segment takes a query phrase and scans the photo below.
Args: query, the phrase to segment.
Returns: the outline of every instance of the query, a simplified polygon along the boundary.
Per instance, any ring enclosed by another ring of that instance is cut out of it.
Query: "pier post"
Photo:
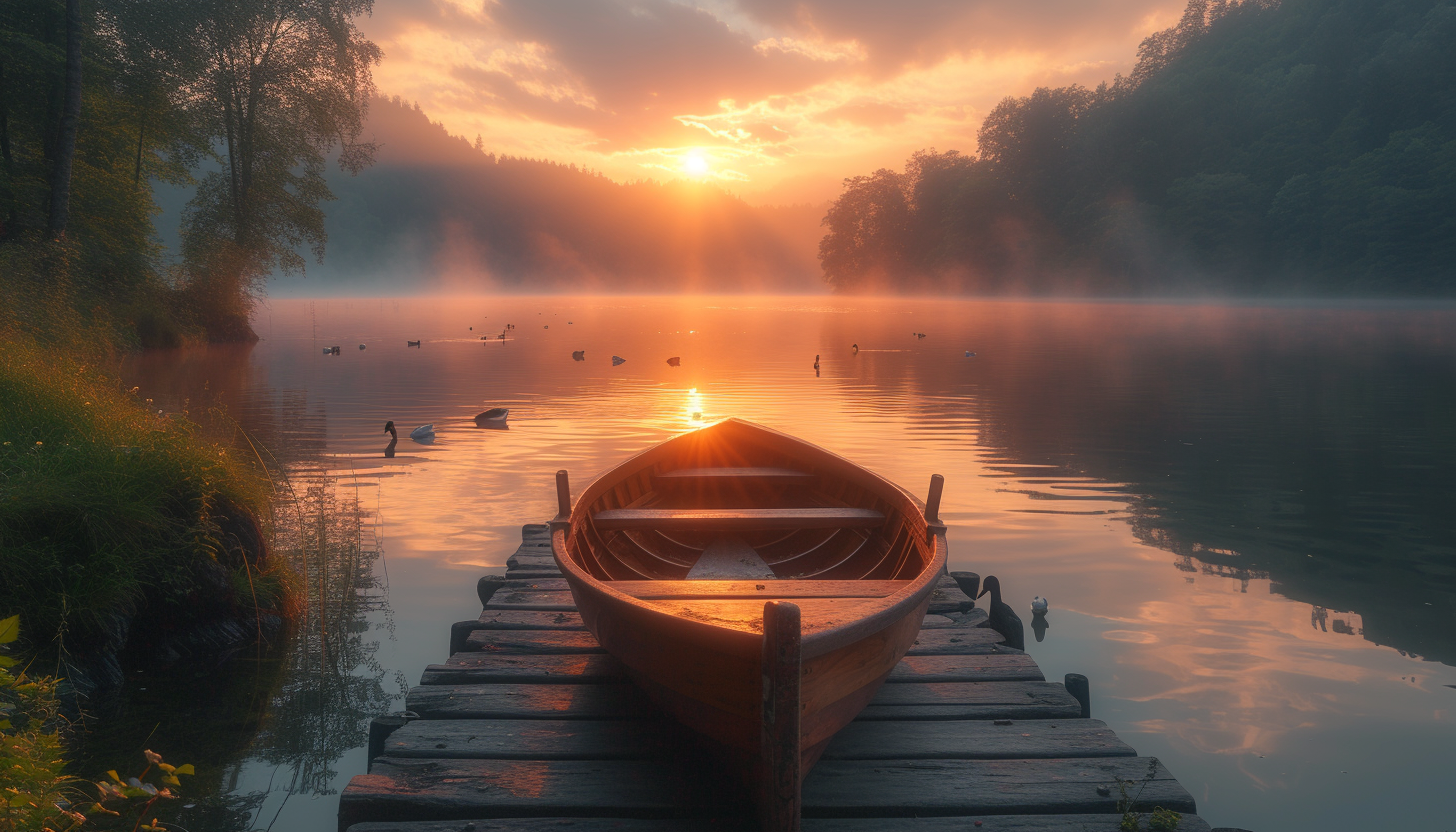
[[[491,598],[495,592],[506,585],[507,580],[504,576],[494,575],[485,575],[478,580],[477,587],[477,592],[483,608],[488,606]]]
[[[981,577],[978,573],[971,571],[957,571],[949,573],[950,577],[955,580],[959,589],[968,597],[974,600],[979,594]]]
[[[1088,678],[1083,674],[1069,674],[1065,675],[1064,685],[1070,695],[1080,703],[1082,718],[1091,718],[1090,695],[1090,686]]]
[[[780,601],[765,602],[763,621],[762,675],[763,687],[761,732],[761,758],[762,770],[759,814],[762,832],[800,832],[801,802],[800,682],[801,672],[801,610],[796,604]]]
[[[558,528],[569,528],[571,511],[571,499],[568,473],[565,469],[556,471],[556,485],[558,504],[558,515],[548,522],[553,531]]]
[[[932,475],[926,504],[925,515],[927,526],[927,534],[932,535],[946,532],[947,526],[939,520],[939,512],[944,486],[944,477],[939,474]]]
[[[368,742],[367,767],[371,768],[375,759],[384,755],[386,739],[396,730],[409,722],[414,716],[404,713],[400,713],[372,718],[368,728]]]

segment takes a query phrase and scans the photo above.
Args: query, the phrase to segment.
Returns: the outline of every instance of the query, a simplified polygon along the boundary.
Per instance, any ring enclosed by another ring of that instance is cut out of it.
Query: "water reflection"
[[[442,653],[447,624],[470,616],[473,580],[515,549],[520,526],[554,514],[552,473],[567,467],[578,482],[657,441],[727,415],[741,416],[802,436],[910,486],[939,471],[948,478],[941,516],[950,526],[952,567],[999,575],[1008,602],[1026,619],[1033,594],[1057,599],[1055,635],[1032,618],[1033,654],[1052,677],[1079,671],[1092,677],[1095,710],[1143,752],[1163,755],[1215,825],[1297,828],[1322,820],[1337,827],[1368,820],[1444,818],[1431,775],[1447,762],[1456,700],[1456,589],[1456,484],[1456,313],[1451,309],[1354,309],[755,298],[500,298],[459,300],[276,302],[257,321],[264,343],[210,373],[202,364],[136,369],[134,384],[193,397],[208,384],[233,391],[244,424],[352,483],[391,535],[392,604],[405,623],[376,658],[412,676]],[[379,459],[378,424],[434,424],[440,441],[401,457]],[[469,327],[486,317],[574,324],[521,330],[482,345]],[[515,428],[507,433],[474,429],[482,405],[509,407]],[[382,345],[326,358],[315,348],[325,341]],[[680,367],[657,361],[608,361],[619,356],[680,356]],[[805,384],[805,357],[818,354],[820,382]],[[430,351],[396,347],[405,336],[431,340]],[[1343,769],[1361,778],[1363,793],[1339,778]]]

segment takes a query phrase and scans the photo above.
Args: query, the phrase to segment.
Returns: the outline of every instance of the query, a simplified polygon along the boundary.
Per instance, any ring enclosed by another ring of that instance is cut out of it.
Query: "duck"
[[[681,366],[680,365],[681,360],[679,356],[675,356],[667,359],[666,363],[670,366],[675,367]]]
[[[358,345],[358,349],[362,351],[366,349],[366,345],[362,343]]]
[[[384,426],[384,432],[388,433],[396,439],[398,435],[393,420],[386,422]]]
[[[853,354],[857,354],[859,351],[859,347],[857,343],[853,343],[852,346],[852,350]]]
[[[407,340],[407,347],[421,347],[421,340]]]
[[[816,354],[813,366],[817,371],[820,366],[820,355]]]
[[[1035,596],[1031,602],[1031,610],[1035,616],[1044,616],[1047,612],[1049,608],[1049,602],[1044,598],[1040,596]]]
[[[612,365],[617,366],[626,362],[626,359],[616,355],[612,355]]]
[[[991,600],[988,610],[990,627],[1002,635],[1007,646],[1020,650],[1025,650],[1024,634],[1022,622],[1011,607],[1002,600],[999,579],[995,576],[988,576],[983,579],[981,594],[977,598],[990,594]]]
[[[577,351],[573,351],[572,356],[574,361],[585,361],[585,350],[579,350]]]
[[[973,351],[966,350],[968,351],[965,351],[965,357],[968,357],[967,358],[976,356],[976,353]]]
[[[475,415],[474,420],[477,426],[486,427],[501,427],[505,425],[508,417],[509,410],[506,408],[492,408]]]
[[[427,424],[418,427],[410,432],[410,438],[419,442],[427,442],[432,441],[435,437],[435,433],[433,424]]]

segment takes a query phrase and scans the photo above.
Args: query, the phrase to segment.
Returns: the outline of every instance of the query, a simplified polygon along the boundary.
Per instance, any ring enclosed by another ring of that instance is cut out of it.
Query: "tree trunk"
[[[70,186],[81,105],[81,58],[82,26],[80,0],[66,0],[66,56],[64,101],[52,174],[48,231],[50,237],[58,239],[64,235],[68,221]]]

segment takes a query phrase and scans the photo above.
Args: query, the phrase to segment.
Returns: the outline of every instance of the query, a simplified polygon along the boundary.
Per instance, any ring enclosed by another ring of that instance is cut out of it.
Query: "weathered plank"
[[[458,821],[369,822],[350,826],[347,832],[563,832],[700,832],[757,832],[753,824],[726,819],[657,820],[653,819],[592,818],[514,818]],[[802,823],[803,832],[1120,832],[1121,816],[1116,814],[1030,816],[998,815],[928,818],[909,818],[805,819]],[[1210,825],[1198,816],[1184,814],[1178,826],[1179,832],[1210,832]]]
[[[569,592],[569,586],[565,578],[527,579],[512,579],[507,575],[507,582],[498,592],[516,591]]]
[[[1032,759],[1135,756],[1136,751],[1118,738],[1115,733],[1099,720],[1073,719],[1069,720],[1000,720],[1010,724],[1000,725],[988,720],[963,720],[931,722],[856,721],[834,736],[823,755],[823,760]]]
[[[917,656],[942,655],[971,655],[993,653],[1009,649],[1000,644],[1003,638],[999,633],[989,628],[923,629],[906,655]]]
[[[989,627],[989,615],[984,608],[978,607],[965,613],[951,612],[939,613],[952,620],[956,626],[967,627]]]
[[[560,577],[562,573],[557,569],[546,570],[544,569],[522,569],[508,568],[505,574],[506,579],[516,580],[537,579],[547,579]]]
[[[610,719],[656,717],[660,712],[634,684],[619,683],[569,685],[551,684],[510,684],[417,686],[407,692],[405,707],[425,719]]]
[[[340,827],[363,820],[541,816],[630,817],[730,816],[745,805],[727,777],[699,769],[687,758],[668,760],[557,761],[408,759],[385,757],[376,760],[371,774],[354,777],[339,801]],[[929,815],[1115,813],[1117,809],[1116,777],[1139,780],[1148,772],[1148,758],[1124,757],[1075,760],[822,761],[804,782],[803,803],[805,817],[909,817]],[[1162,766],[1143,786],[1135,809],[1150,810],[1156,805],[1178,811],[1195,812],[1193,798]]]
[[[562,611],[576,611],[575,601],[570,591],[548,591],[520,588],[512,589],[508,587],[496,592],[486,609],[493,610]]]
[[[943,575],[932,592],[927,612],[933,613],[956,612],[968,612],[975,607],[974,600],[965,595],[961,590],[955,580],[948,575]]]
[[[922,624],[922,630],[931,629],[956,628],[960,626],[957,622],[943,615],[935,614],[927,614]]]
[[[803,810],[806,817],[920,816],[925,815],[1112,813],[1118,811],[1116,777],[1141,781],[1149,770],[1150,758],[1122,757],[1070,760],[1056,759],[1044,760],[822,761],[804,782]],[[1161,764],[1154,776],[1138,786],[1137,810],[1149,811],[1158,806],[1181,812],[1196,812],[1194,799]],[[1099,786],[1109,793],[1100,795]]]
[[[701,769],[687,760],[659,761],[616,760],[608,761],[437,760],[416,760],[385,757],[375,761],[370,774],[355,776],[340,796],[339,828],[365,820],[436,820],[473,818],[569,815],[589,817],[651,817],[735,815],[747,802],[728,778]]]
[[[508,568],[554,569],[559,570],[554,557],[548,549],[540,552],[534,551],[528,553],[519,551],[506,560]]]
[[[1048,682],[928,683],[885,684],[856,719],[863,720],[910,720],[1067,719],[1080,717],[1080,704],[1068,694],[1062,685]]]
[[[421,677],[421,685],[495,684],[577,684],[624,680],[626,670],[616,658],[603,654],[553,655],[501,655],[473,652],[462,652],[451,656],[447,663],[428,665]]]
[[[1044,681],[1044,677],[1036,663],[1024,653],[1009,652],[1003,654],[907,656],[895,666],[888,678],[889,683],[928,682],[948,682]]]
[[[399,758],[563,760],[592,760],[660,758],[687,744],[683,729],[666,720],[588,720],[476,719],[454,720],[416,719],[396,730],[385,740],[383,756]]]
[[[575,612],[527,611],[484,609],[478,619],[484,629],[513,630],[586,630],[585,626],[579,614]]]
[[[465,650],[493,653],[528,654],[571,654],[604,652],[593,635],[583,630],[475,630],[466,640]]]

